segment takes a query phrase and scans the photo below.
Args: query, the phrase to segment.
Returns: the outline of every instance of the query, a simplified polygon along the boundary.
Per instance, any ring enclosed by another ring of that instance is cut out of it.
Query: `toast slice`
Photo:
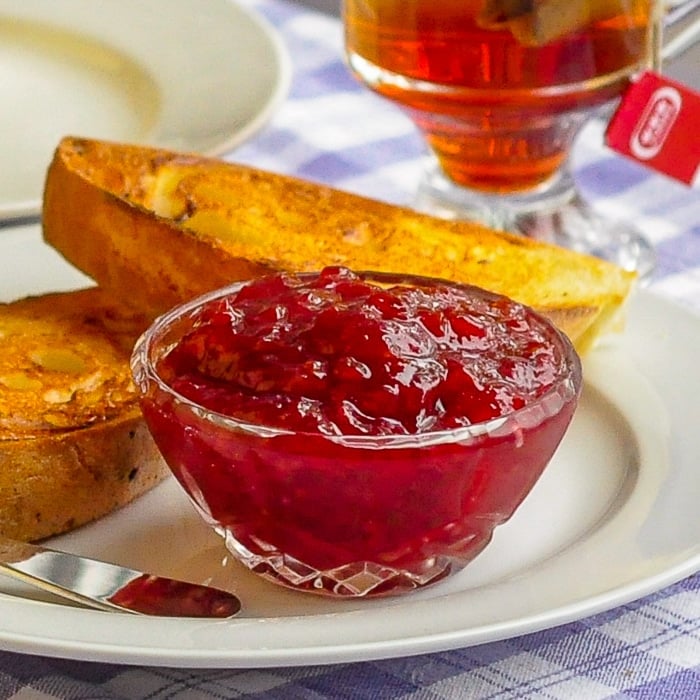
[[[68,137],[59,144],[49,168],[45,185],[43,227],[45,240],[100,285],[136,303],[143,310],[154,315],[207,290],[276,270],[306,271],[337,263],[357,270],[400,271],[467,282],[516,299],[549,316],[583,352],[620,317],[620,311],[633,286],[635,275],[598,259],[519,236],[498,232],[470,222],[446,221],[302,180],[199,156],[137,146]]]
[[[39,539],[65,532],[121,507],[159,482],[168,472],[141,418],[136,387],[132,384],[129,363],[132,346],[151,318],[119,303],[97,287],[70,292],[48,294],[0,304],[0,534],[27,541]]]

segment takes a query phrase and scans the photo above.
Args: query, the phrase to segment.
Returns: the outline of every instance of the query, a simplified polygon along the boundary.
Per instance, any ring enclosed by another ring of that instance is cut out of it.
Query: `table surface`
[[[314,698],[411,698],[417,699],[467,698],[495,700],[573,698],[700,698],[700,575],[694,575],[642,599],[565,626],[474,647],[406,658],[296,668],[200,670],[125,666],[39,657],[0,651],[0,700],[36,698]],[[224,157],[230,160],[295,175],[392,202],[409,205],[425,157],[422,145],[408,120],[395,109],[356,84],[343,65],[341,31],[334,0],[240,0],[266,17],[280,32],[291,55],[294,72],[290,95],[266,127],[252,139]],[[634,220],[656,247],[659,260],[648,286],[655,292],[695,310],[700,309],[700,190],[691,190],[613,154],[601,145],[601,132],[592,127],[583,131],[575,149],[574,167],[584,194],[604,215]]]

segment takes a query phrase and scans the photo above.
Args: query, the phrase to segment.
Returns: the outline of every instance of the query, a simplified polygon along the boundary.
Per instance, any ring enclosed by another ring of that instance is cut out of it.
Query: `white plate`
[[[64,134],[149,144],[216,155],[235,146],[259,129],[287,94],[291,74],[289,58],[275,30],[260,17],[230,0],[100,0],[0,0],[0,163],[0,220],[38,214],[45,172],[58,141]]]
[[[548,470],[513,519],[498,530],[493,542],[475,562],[456,577],[419,593],[396,599],[338,602],[289,591],[261,581],[228,559],[220,542],[201,522],[172,480],[123,510],[52,542],[58,547],[169,575],[232,588],[243,598],[245,613],[232,621],[158,620],[78,609],[48,599],[5,580],[0,581],[0,648],[22,652],[120,663],[193,667],[254,667],[346,662],[451,649],[510,637],[571,621],[624,603],[654,591],[700,569],[700,519],[696,516],[700,493],[700,432],[697,428],[699,318],[649,292],[640,292],[631,306],[628,331],[613,343],[592,353],[585,362],[586,382],[582,401],[571,428]],[[9,299],[31,292],[70,287],[85,281],[42,242],[36,226],[0,231],[0,298]],[[9,596],[14,592],[30,596],[27,600]]]

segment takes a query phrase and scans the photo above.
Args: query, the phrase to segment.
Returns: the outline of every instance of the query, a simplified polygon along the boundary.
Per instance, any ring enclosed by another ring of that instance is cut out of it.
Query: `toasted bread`
[[[224,284],[278,270],[311,271],[330,264],[341,264],[357,270],[400,271],[466,282],[506,295],[547,314],[583,351],[616,320],[636,276],[599,259],[466,222],[447,221],[305,181],[203,157],[151,148],[67,137],[58,146],[46,178],[43,225],[45,240],[102,286],[132,300],[149,313],[159,313],[184,300]]]
[[[0,304],[0,534],[27,541],[62,533],[102,516],[127,503],[160,481],[168,472],[141,418],[137,392],[131,380],[129,361],[132,346],[151,318],[113,300],[101,289],[92,288],[71,292],[48,294]]]

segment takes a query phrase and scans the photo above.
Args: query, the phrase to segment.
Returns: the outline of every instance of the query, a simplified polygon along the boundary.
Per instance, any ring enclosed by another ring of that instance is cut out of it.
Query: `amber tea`
[[[565,159],[578,126],[591,110],[619,95],[631,76],[651,59],[653,0],[344,0],[346,42],[351,68],[374,90],[404,107],[421,130],[448,176],[460,185],[489,192],[506,192],[532,189],[552,176]]]

